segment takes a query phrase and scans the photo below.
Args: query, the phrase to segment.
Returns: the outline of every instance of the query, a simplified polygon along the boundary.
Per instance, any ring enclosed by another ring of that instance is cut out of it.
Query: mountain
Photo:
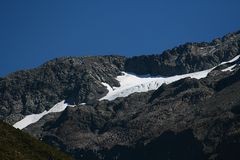
[[[215,66],[221,62],[226,61],[230,59],[239,54],[239,39],[240,31],[235,33],[226,35],[222,38],[215,39],[210,43],[202,42],[204,43],[187,43],[174,48],[173,49],[164,51],[162,54],[156,55],[148,55],[133,57],[126,60],[125,67],[126,72],[132,72],[138,74],[148,74],[155,75],[170,76],[189,73],[207,69],[211,68]]]
[[[240,32],[236,32],[214,40],[209,43],[188,43],[163,52],[162,54],[131,57],[115,56],[75,57],[63,57],[52,60],[32,70],[18,71],[0,79],[0,118],[6,122],[38,138],[51,145],[68,152],[76,158],[85,160],[102,159],[106,160],[115,159],[174,159],[182,159],[186,160],[199,159],[228,159],[232,160],[240,158],[238,151],[240,144],[239,118],[240,96],[240,71],[239,67],[240,57]]]
[[[41,160],[71,160],[72,158],[63,153],[32,137],[30,135],[18,130],[7,124],[1,121],[0,122],[0,152],[0,159],[3,160],[24,160],[28,159]]]

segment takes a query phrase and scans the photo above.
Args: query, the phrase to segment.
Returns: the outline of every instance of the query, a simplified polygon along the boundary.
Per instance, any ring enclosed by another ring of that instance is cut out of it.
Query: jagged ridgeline
[[[199,71],[211,68],[224,61],[230,60],[239,54],[239,43],[240,35],[238,31],[237,33],[230,34],[220,39],[216,39],[209,43],[188,43],[175,48],[171,50],[164,51],[162,54],[154,55],[139,56],[130,58],[119,56],[107,56],[85,57],[74,57],[58,58],[48,62],[39,67],[32,70],[23,71],[19,71],[1,79],[0,82],[0,118],[5,120],[11,124],[21,119],[25,115],[42,112],[46,109],[48,109],[61,100],[65,100],[73,104],[79,104],[83,102],[89,104],[94,104],[97,100],[105,95],[108,91],[100,82],[105,82],[112,86],[119,87],[119,82],[115,79],[117,75],[121,75],[121,71],[131,72],[137,74],[144,75],[148,74],[166,76],[171,76]]]
[[[23,128],[24,131],[50,144],[71,154],[77,159],[103,159],[107,160],[114,159],[185,159],[239,159],[240,135],[239,129],[240,83],[239,57],[240,53],[240,32],[236,32],[214,40],[209,43],[188,43],[166,51],[161,54],[131,57],[115,56],[73,57],[63,57],[52,60],[32,70],[18,71],[0,79],[0,118],[12,125],[24,119],[29,115],[35,115],[27,118],[33,122]],[[64,106],[58,103],[65,101]]]

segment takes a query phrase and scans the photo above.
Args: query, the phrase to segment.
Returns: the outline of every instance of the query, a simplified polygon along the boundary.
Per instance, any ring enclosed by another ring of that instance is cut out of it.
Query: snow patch
[[[100,83],[105,86],[106,86],[108,91],[111,92],[113,91],[113,89],[109,84],[102,82]]]
[[[230,71],[231,72],[235,70],[233,68],[237,65],[235,64],[222,70],[220,71],[227,72],[225,71]]]
[[[108,91],[107,95],[98,100],[107,100],[111,101],[119,97],[126,97],[133,93],[138,92],[147,92],[149,91],[158,89],[163,83],[169,84],[171,83],[187,77],[198,79],[205,78],[211,71],[217,67],[218,66],[202,71],[187,74],[179,75],[169,77],[165,77],[157,76],[159,77],[143,76],[137,76],[137,75],[124,72],[121,73],[124,75],[117,76],[116,80],[118,80],[120,84],[120,87],[114,87],[112,88],[109,84],[102,82],[103,85],[107,87]],[[239,55],[227,62],[222,62],[220,65],[233,62],[240,58],[240,55]],[[230,68],[231,69],[234,67]]]
[[[45,110],[44,112],[37,114],[33,114],[25,116],[23,119],[17,122],[12,126],[19,129],[22,129],[30,125],[31,124],[38,122],[42,117],[50,113],[52,113],[61,112],[65,110],[67,106],[74,107],[74,105],[68,105],[64,100],[60,102],[55,105],[48,111]]]
[[[163,83],[169,84],[171,83],[187,77],[199,79],[206,77],[208,73],[212,71],[215,67],[214,68],[198,72],[191,73],[182,75],[178,75],[170,77],[160,77],[162,76],[156,77],[140,77],[136,75],[123,72],[122,71],[123,75],[119,76],[116,78],[119,82],[120,83],[120,87],[114,87],[114,89],[110,87],[111,86],[103,82],[102,84],[107,87],[108,91],[107,95],[101,98],[100,101],[103,100],[108,100],[110,101],[115,99],[119,97],[126,97],[131,94],[137,92],[145,92],[153,90],[155,90],[160,87]]]
[[[226,62],[223,62],[219,65],[227,64],[225,63],[230,63],[234,62],[240,58],[240,55],[238,55],[231,60]]]

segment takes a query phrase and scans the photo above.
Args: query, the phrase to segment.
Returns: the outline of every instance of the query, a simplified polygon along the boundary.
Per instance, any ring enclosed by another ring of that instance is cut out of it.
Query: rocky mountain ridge
[[[209,43],[204,42],[202,43],[187,43],[174,48],[173,49],[164,51],[162,54],[154,55],[146,55],[133,57],[126,60],[125,67],[126,72],[132,72],[138,74],[148,74],[155,75],[170,76],[189,73],[207,69],[211,68],[215,66],[221,62],[230,60],[234,57],[239,53],[240,42],[240,32],[235,32],[227,35],[222,38],[218,38]]]
[[[168,85],[162,85],[158,90],[144,93],[135,93],[126,98],[119,98],[113,101],[102,101],[92,106],[79,106],[74,108],[68,107],[62,114],[46,117],[39,122],[25,129],[25,130],[43,139],[50,144],[57,146],[71,153],[78,159],[113,159],[117,157],[120,159],[146,159],[150,157],[157,159],[161,158],[165,159],[169,158],[174,159],[220,159],[224,156],[229,159],[235,159],[239,157],[237,147],[239,144],[239,116],[238,112],[240,99],[239,94],[240,71],[239,68],[234,71],[225,73],[217,69],[211,73],[208,77],[200,80],[186,78]],[[229,80],[233,83],[226,84]],[[167,142],[169,147],[165,148]]]
[[[147,74],[167,76],[193,72],[210,68],[217,65],[221,62],[229,60],[236,56],[239,52],[240,44],[240,32],[235,32],[222,38],[216,39],[210,43],[188,43],[175,48],[174,49],[165,51],[161,54],[157,55],[141,56],[129,58],[119,56],[73,57],[59,58],[52,60],[33,70],[21,71],[12,74],[0,80],[0,118],[3,119],[12,124],[24,116],[33,113],[39,113],[49,108],[58,102],[65,99],[66,100],[73,104],[86,103],[93,104],[97,100],[105,95],[107,91],[101,82],[105,82],[112,86],[119,86],[119,84],[115,77],[121,74],[121,71],[132,72],[138,74]],[[214,53],[213,51],[209,52],[209,48],[215,48]]]
[[[77,159],[158,159],[227,159],[240,158],[236,149],[240,144],[238,127],[239,123],[239,85],[240,79],[239,60],[219,65],[222,61],[228,61],[240,54],[240,32],[234,32],[222,38],[216,39],[209,43],[188,43],[166,51],[158,55],[150,55],[134,57],[110,56],[82,57],[65,57],[52,60],[35,69],[17,72],[0,79],[0,119],[12,124],[20,120],[26,115],[40,113],[49,109],[57,103],[63,100],[76,107],[68,107],[62,112],[49,114],[23,130],[46,142],[70,153]],[[170,84],[163,84],[156,90],[143,93],[134,93],[124,98],[118,98],[112,101],[102,100],[98,100],[106,95],[109,90],[102,83],[106,83],[113,88],[120,85],[116,79],[123,71],[143,75],[147,74],[152,75],[171,76],[199,71],[211,68],[218,66],[210,72],[207,77],[199,80],[195,79],[185,78]]]

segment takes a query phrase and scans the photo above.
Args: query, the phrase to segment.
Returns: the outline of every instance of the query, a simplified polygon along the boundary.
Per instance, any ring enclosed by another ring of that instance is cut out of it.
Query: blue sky
[[[209,41],[216,37],[220,37],[230,32],[240,30],[240,12],[239,8],[240,4],[240,0],[0,0],[0,76],[4,76],[13,71],[35,67],[50,59],[61,56],[103,55],[110,54],[116,54],[128,56],[161,53],[163,50],[171,48],[183,43],[190,42]]]

